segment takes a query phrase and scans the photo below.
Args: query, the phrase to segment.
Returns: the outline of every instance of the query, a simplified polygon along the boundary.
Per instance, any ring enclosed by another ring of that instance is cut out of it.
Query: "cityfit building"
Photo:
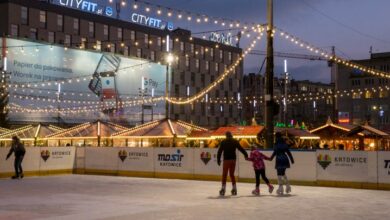
[[[200,101],[185,105],[170,104],[167,109],[164,97],[167,90],[171,98],[185,99],[197,93],[212,82],[240,56],[242,52],[240,48],[208,40],[192,37],[190,31],[175,27],[173,22],[166,21],[142,10],[136,10],[129,6],[120,10],[127,15],[124,20],[115,6],[107,1],[105,6],[93,0],[85,1],[59,0],[49,1],[25,0],[0,0],[0,31],[2,35],[2,65],[8,75],[5,80],[12,86],[9,90],[9,118],[13,121],[59,121],[67,123],[75,123],[105,118],[118,121],[126,120],[133,124],[165,117],[167,112],[170,118],[182,120],[204,126],[213,127],[240,122],[240,114],[239,105],[226,102],[208,102],[212,100],[234,98],[240,97],[240,88],[243,71],[242,62],[234,72]],[[175,58],[168,69],[165,58],[170,52]]]

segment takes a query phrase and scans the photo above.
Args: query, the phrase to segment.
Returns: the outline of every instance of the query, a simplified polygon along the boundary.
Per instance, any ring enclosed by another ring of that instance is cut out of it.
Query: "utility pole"
[[[273,148],[274,131],[273,118],[273,107],[274,103],[273,96],[274,72],[273,71],[274,67],[273,50],[273,0],[267,0],[267,18],[268,22],[267,31],[267,58],[265,80],[265,91],[264,95],[265,111],[265,130],[266,128],[265,144],[266,148]]]
[[[284,60],[284,70],[285,74],[284,91],[284,99],[283,101],[284,105],[284,109],[283,122],[287,128],[287,103],[288,87],[289,77],[288,77],[289,75],[287,69],[287,60]]]
[[[334,87],[332,100],[333,104],[333,122],[337,123],[338,121],[338,97],[335,96],[337,96],[336,91],[338,91],[338,70],[337,62],[335,62],[332,60],[330,60],[328,64],[329,67],[331,67],[331,83],[332,83]],[[336,47],[332,46],[332,57],[335,57],[335,48]]]

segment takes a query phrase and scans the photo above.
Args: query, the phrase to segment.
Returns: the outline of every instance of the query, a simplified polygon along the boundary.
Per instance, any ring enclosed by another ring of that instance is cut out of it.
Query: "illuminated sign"
[[[338,122],[342,124],[346,124],[350,123],[349,112],[339,112],[338,115]]]
[[[114,12],[112,7],[108,6],[102,6],[92,1],[82,0],[58,0],[58,4],[62,6],[78,9],[84,11],[91,13],[95,13],[101,15],[105,14],[105,15],[110,17],[113,16]]]
[[[221,33],[212,32],[209,38],[210,42],[211,41],[217,42],[222,44],[231,45],[229,46],[233,45],[232,41],[232,37],[231,34],[229,34],[225,35],[224,33],[220,34]]]
[[[160,19],[155,18],[146,16],[141,14],[135,13],[134,12],[131,16],[131,20],[132,22],[147,26],[160,29],[167,29],[171,31],[173,30],[173,23],[163,21]]]

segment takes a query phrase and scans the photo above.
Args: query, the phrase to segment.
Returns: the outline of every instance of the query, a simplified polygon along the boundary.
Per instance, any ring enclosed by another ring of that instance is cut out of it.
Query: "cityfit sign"
[[[136,13],[133,13],[131,16],[131,20],[132,22],[147,26],[164,30],[164,29],[168,29],[170,31],[174,30],[173,29],[173,23],[171,22],[166,22],[156,18],[151,17]]]
[[[109,6],[101,6],[95,2],[91,1],[81,0],[57,0],[59,5],[71,8],[73,8],[77,9],[91,13],[95,13],[100,15],[104,15],[103,14],[110,17],[113,15],[113,8]]]
[[[233,45],[232,41],[232,37],[231,34],[224,35],[226,34],[223,33],[219,34],[221,33],[212,32],[209,38],[210,41],[212,41],[223,44],[231,46]]]

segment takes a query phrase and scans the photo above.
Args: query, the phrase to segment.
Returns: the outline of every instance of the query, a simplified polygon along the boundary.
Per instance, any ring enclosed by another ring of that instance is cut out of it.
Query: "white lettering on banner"
[[[156,18],[148,17],[147,16],[136,13],[133,13],[131,16],[131,20],[132,22],[160,29],[164,29],[166,28],[171,31],[173,30],[173,24],[170,22],[164,22],[161,20]]]
[[[96,12],[97,10],[98,4],[93,2],[82,0],[60,0],[60,5],[68,7],[74,7],[81,10],[91,12]]]
[[[212,32],[209,38],[210,41],[212,41],[228,45],[233,45],[232,41],[232,37],[231,34],[225,35],[224,33],[220,34],[215,32]]]

